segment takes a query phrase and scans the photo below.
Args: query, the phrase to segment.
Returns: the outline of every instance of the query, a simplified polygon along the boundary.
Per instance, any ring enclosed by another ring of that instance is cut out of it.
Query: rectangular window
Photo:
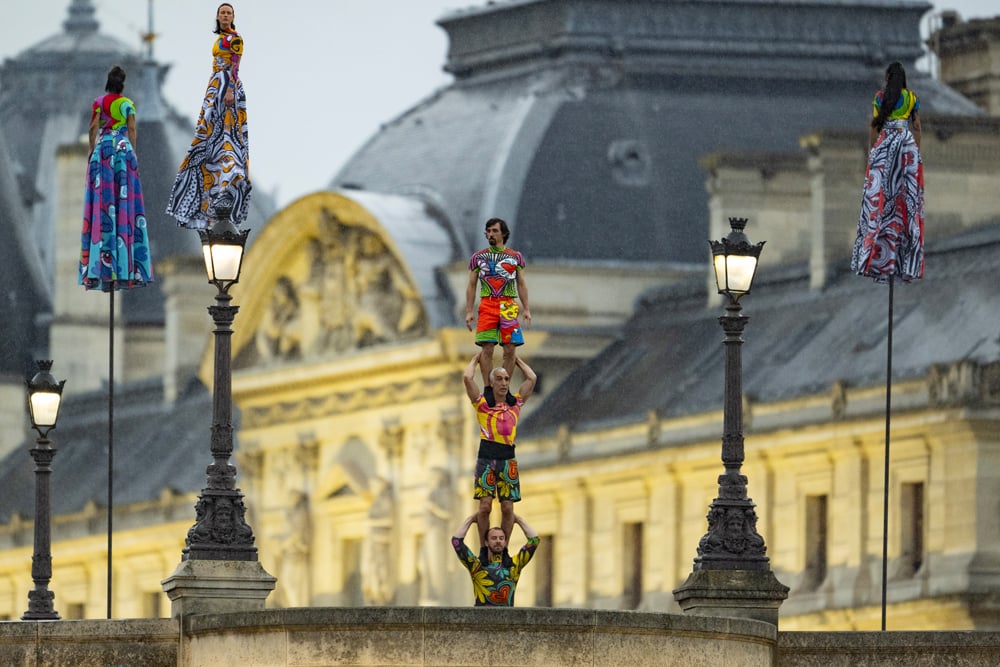
[[[911,577],[917,573],[923,564],[924,550],[924,485],[921,481],[916,483],[904,483],[901,487],[901,546],[899,575],[903,577]]]
[[[535,607],[552,607],[554,603],[554,571],[555,535],[540,535],[541,541],[532,559],[532,566],[534,570],[536,580],[535,593]]]
[[[347,539],[342,542],[342,593],[344,606],[364,606],[364,601],[361,574],[362,548],[362,539]]]
[[[166,595],[161,591],[144,592],[143,603],[144,618],[159,618],[163,616],[162,612],[164,595]]]
[[[826,495],[806,496],[805,556],[805,566],[802,583],[805,590],[815,590],[822,584],[827,574],[828,524],[828,500]]]
[[[623,608],[628,609],[637,609],[641,603],[643,588],[643,523],[625,523],[623,533]]]
[[[85,607],[84,603],[69,603],[66,609],[65,620],[80,620],[85,618]]]

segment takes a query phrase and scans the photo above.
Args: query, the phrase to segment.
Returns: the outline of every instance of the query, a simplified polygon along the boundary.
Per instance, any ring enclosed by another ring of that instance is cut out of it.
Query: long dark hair
[[[218,19],[216,19],[215,24],[215,28],[213,31],[214,34],[220,34],[222,31],[221,25],[219,23]],[[235,8],[228,2],[225,2],[220,4],[217,8],[217,15],[219,9],[224,6],[229,6],[235,14]],[[230,25],[232,31],[236,31],[236,26],[234,20]]]
[[[124,85],[126,78],[126,72],[122,67],[115,65],[110,70],[107,76],[105,91],[114,94],[121,94],[124,89]]]
[[[878,113],[872,121],[871,126],[881,132],[884,125],[897,105],[903,90],[907,87],[905,70],[900,62],[892,62],[886,70],[886,81],[882,96],[882,101]]]

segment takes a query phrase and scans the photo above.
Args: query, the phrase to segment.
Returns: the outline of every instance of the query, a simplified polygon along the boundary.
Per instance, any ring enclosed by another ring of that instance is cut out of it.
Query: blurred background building
[[[718,476],[723,380],[719,298],[711,282],[706,240],[724,237],[731,216],[748,217],[750,239],[766,242],[757,283],[745,303],[744,402],[749,487],[777,577],[793,589],[781,610],[782,629],[876,628],[879,620],[887,290],[847,271],[858,215],[871,100],[889,61],[903,61],[921,101],[926,187],[927,278],[897,290],[890,530],[889,629],[1000,628],[1000,516],[994,503],[1000,489],[1000,325],[992,270],[1000,265],[1000,126],[995,58],[1000,21],[945,21],[929,41],[940,60],[940,79],[917,72],[925,3],[878,0],[850,4],[735,2],[538,1],[489,4],[449,13],[438,21],[451,40],[445,68],[455,79],[388,123],[344,165],[313,165],[335,172],[329,187],[277,211],[255,193],[252,242],[236,294],[233,393],[239,413],[237,467],[263,565],[279,579],[271,606],[470,604],[468,577],[450,551],[448,536],[473,509],[470,478],[479,438],[459,375],[476,350],[462,320],[468,257],[482,242],[483,222],[496,214],[511,222],[511,246],[525,253],[534,324],[521,351],[541,378],[518,433],[524,500],[517,508],[544,538],[518,589],[520,605],[674,610],[672,592],[688,575]],[[84,293],[75,283],[87,107],[113,56],[131,72],[127,91],[144,111],[139,152],[149,210],[160,212],[190,132],[157,94],[167,67],[102,35],[92,2],[73,0],[62,32],[3,64],[0,75],[0,223],[8,232],[0,269],[7,271],[0,475],[0,615],[17,618],[31,584],[32,489],[22,382],[34,357],[51,358],[69,390],[55,437],[52,589],[62,618],[102,617],[105,604],[108,296]],[[118,617],[167,615],[160,583],[177,562],[209,460],[210,297],[195,237],[164,220],[152,235],[158,286],[123,295],[116,340],[114,608]],[[29,84],[68,95],[60,104],[25,105]]]

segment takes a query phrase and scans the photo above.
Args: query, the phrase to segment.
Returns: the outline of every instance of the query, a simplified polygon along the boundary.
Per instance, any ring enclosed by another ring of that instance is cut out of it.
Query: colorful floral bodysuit
[[[514,606],[514,598],[516,586],[524,566],[529,562],[540,542],[540,538],[536,536],[529,539],[513,558],[505,551],[502,557],[493,557],[486,566],[465,544],[463,540],[457,537],[452,537],[452,545],[459,558],[470,574],[476,598],[475,606]]]

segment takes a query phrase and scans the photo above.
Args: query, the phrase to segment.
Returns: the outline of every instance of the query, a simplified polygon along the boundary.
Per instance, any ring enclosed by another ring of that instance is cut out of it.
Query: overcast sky
[[[255,186],[275,193],[279,205],[324,188],[340,167],[380,126],[451,80],[442,70],[447,50],[446,34],[434,21],[451,10],[486,4],[485,0],[233,0],[238,28],[246,43],[241,73],[247,91],[252,171]],[[156,60],[171,65],[164,92],[167,102],[178,111],[191,116],[192,130],[210,72],[215,9],[221,0],[153,0]],[[21,0],[8,7],[0,24],[0,59],[12,57],[62,29],[71,0]],[[147,30],[149,0],[93,0],[102,31],[140,49],[140,34]],[[936,4],[937,9],[957,9],[964,19],[1000,16],[997,0],[952,0]]]

